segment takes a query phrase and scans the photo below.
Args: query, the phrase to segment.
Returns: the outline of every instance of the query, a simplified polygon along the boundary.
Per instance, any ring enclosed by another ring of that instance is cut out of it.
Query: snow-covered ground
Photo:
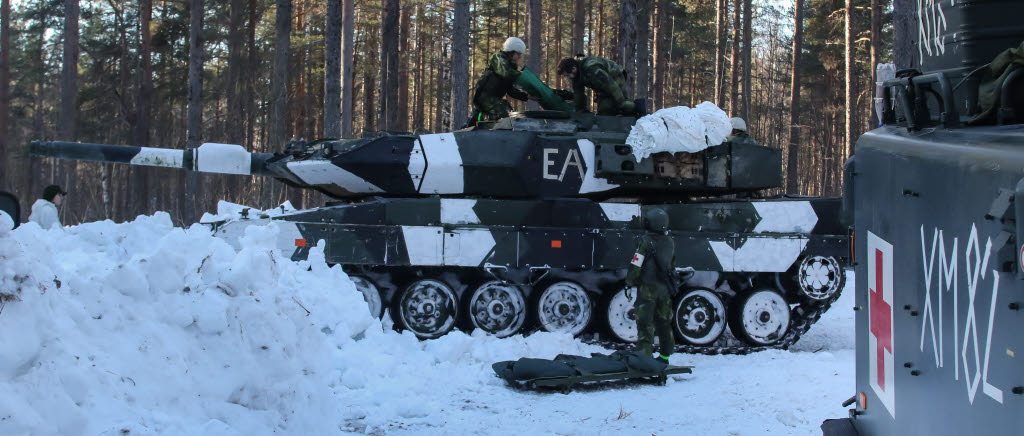
[[[209,235],[205,227],[175,228],[163,213],[127,224],[101,222],[48,231],[29,223],[0,238],[0,435],[44,434],[321,435],[348,432],[375,434],[700,434],[705,435],[816,434],[822,419],[846,415],[839,403],[854,393],[852,279],[838,302],[791,351],[768,351],[745,356],[674,355],[672,364],[695,366],[694,374],[676,377],[663,387],[641,384],[581,389],[567,395],[513,391],[493,375],[491,363],[527,356],[549,358],[561,353],[608,352],[564,335],[541,333],[504,339],[455,332],[437,340],[419,341],[409,333],[398,334],[368,315],[363,299],[340,269],[326,266],[322,251],[312,250],[309,261],[294,263],[271,252],[276,226],[249,229],[240,251]]]

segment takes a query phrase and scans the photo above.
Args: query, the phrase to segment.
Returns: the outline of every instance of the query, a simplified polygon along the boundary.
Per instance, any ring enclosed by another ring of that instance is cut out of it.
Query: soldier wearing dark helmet
[[[480,121],[492,121],[510,116],[511,105],[504,99],[506,95],[519,100],[526,101],[529,97],[526,92],[515,87],[514,83],[521,73],[518,64],[526,50],[525,43],[517,37],[510,37],[504,42],[502,50],[492,56],[485,70],[477,82],[473,98],[474,110],[470,124]]]
[[[626,280],[628,298],[630,288],[636,287],[636,300],[634,308],[638,330],[638,350],[645,355],[651,355],[655,333],[660,338],[660,358],[667,363],[669,355],[674,351],[675,343],[671,325],[672,315],[671,301],[676,290],[672,276],[675,257],[675,247],[673,239],[667,234],[668,216],[664,210],[654,208],[647,212],[644,222],[649,233],[642,236],[631,261],[631,265]]]
[[[577,111],[585,111],[587,107],[585,88],[590,88],[594,90],[597,100],[597,113],[601,115],[636,115],[636,104],[627,97],[625,93],[626,78],[623,67],[605,57],[593,56],[586,57],[578,56],[574,58],[565,58],[558,64],[557,73],[566,78],[572,83],[573,91],[561,90],[557,91],[558,95],[566,100],[573,100]]]

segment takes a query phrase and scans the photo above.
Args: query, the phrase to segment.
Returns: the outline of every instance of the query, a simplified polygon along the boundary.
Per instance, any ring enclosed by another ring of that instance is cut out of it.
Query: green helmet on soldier
[[[664,210],[657,208],[652,208],[646,214],[644,222],[647,229],[652,231],[663,232],[667,230],[669,218],[667,214]]]

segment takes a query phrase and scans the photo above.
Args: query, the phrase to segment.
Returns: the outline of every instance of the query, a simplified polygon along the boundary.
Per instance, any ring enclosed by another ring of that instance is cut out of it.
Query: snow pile
[[[200,225],[187,229],[173,228],[168,214],[160,213],[128,225],[100,222],[59,230],[44,230],[31,222],[0,238],[3,289],[11,295],[0,314],[0,377],[0,434],[95,434],[115,432],[189,434],[260,434],[275,430],[295,434],[324,434],[337,429],[336,397],[330,385],[339,376],[334,357],[339,347],[371,327],[380,332],[380,323],[369,316],[364,302],[340,268],[327,268],[321,250],[311,250],[311,261],[292,263],[268,247],[277,225],[251,228],[237,252]]]
[[[14,228],[14,221],[11,216],[4,211],[0,209],[0,236],[7,233]]]
[[[100,222],[50,231],[28,223],[0,238],[0,434],[186,434],[235,435],[364,433],[369,434],[669,434],[699,429],[710,434],[811,434],[824,418],[846,416],[839,404],[853,388],[853,334],[835,335],[814,327],[797,346],[805,352],[770,351],[746,356],[672,356],[672,364],[697,366],[693,375],[675,377],[664,388],[644,383],[581,389],[566,396],[512,391],[493,375],[491,363],[523,357],[551,358],[560,353],[583,355],[609,351],[562,334],[542,333],[501,339],[456,331],[439,339],[421,342],[410,333],[395,333],[370,316],[361,296],[339,267],[328,268],[321,249],[311,249],[309,261],[292,262],[272,250],[278,226],[251,226],[236,250],[201,226],[174,228],[166,213],[123,224]],[[846,332],[852,330],[852,300],[852,279],[843,297],[819,324]]]
[[[697,152],[710,146],[717,145],[726,140],[732,130],[728,115],[713,103],[706,101],[693,108],[681,106],[662,109],[639,119],[633,127],[625,142],[632,147],[637,162],[657,152]]]

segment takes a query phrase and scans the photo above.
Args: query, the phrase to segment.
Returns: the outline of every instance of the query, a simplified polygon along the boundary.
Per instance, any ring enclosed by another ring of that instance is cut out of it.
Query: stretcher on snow
[[[650,379],[661,385],[665,384],[669,375],[687,373],[692,373],[692,366],[678,366],[668,365],[660,360],[631,351],[617,351],[610,355],[594,353],[589,357],[570,355],[559,355],[553,360],[529,358],[522,358],[516,361],[505,361],[494,363],[492,367],[498,377],[503,379],[511,386],[516,388],[535,389],[541,387],[555,387],[567,394],[574,386],[586,383],[633,379]]]

